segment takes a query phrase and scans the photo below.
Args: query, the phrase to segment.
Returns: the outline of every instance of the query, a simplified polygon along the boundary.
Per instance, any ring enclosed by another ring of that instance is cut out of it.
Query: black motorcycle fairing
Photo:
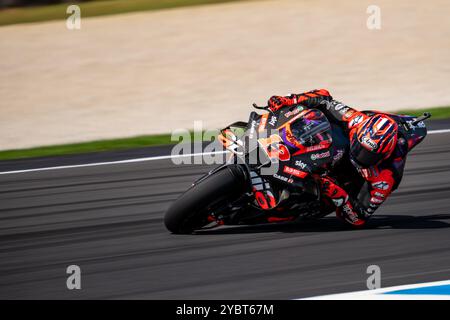
[[[249,127],[250,137],[258,140],[259,147],[263,150],[261,158],[265,160],[261,162],[268,164],[277,163],[277,169],[273,173],[274,178],[282,181],[286,184],[291,184],[297,181],[301,181],[309,174],[313,173],[324,172],[333,158],[332,141],[332,131],[329,121],[321,111],[316,109],[309,109],[300,105],[295,106],[284,107],[273,113],[261,115],[249,118]],[[313,112],[317,117],[312,120],[300,118],[300,113],[307,110]],[[291,143],[293,130],[297,135],[297,141],[301,141],[301,145]],[[329,137],[331,146],[323,141],[321,141]]]

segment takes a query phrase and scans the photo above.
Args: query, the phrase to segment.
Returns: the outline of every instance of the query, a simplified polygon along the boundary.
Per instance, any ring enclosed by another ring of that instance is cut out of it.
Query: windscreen
[[[319,111],[311,110],[312,111],[304,116],[299,118],[292,123],[291,124],[291,131],[293,136],[297,141],[297,142],[306,147],[317,145],[322,141],[327,140],[331,140],[331,127],[329,122],[323,113]]]

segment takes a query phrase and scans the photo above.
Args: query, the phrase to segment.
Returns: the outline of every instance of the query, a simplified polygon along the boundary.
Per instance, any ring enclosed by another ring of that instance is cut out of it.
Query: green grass
[[[173,144],[178,142],[176,141],[171,141],[171,135],[167,134],[163,134],[161,135],[152,135],[118,139],[102,140],[80,143],[46,146],[27,149],[23,149],[0,151],[0,160],[6,160],[26,158],[36,157],[55,156],[105,151],[120,150],[150,146]]]
[[[95,0],[95,1],[76,3],[81,9],[81,18],[88,17],[117,14],[123,13],[140,11],[155,10],[197,5],[221,3],[240,0]],[[6,25],[54,20],[66,20],[69,15],[66,12],[67,7],[73,3],[64,3],[66,4],[47,5],[43,6],[31,7],[11,8],[0,10],[0,26]]]
[[[405,114],[413,116],[419,116],[423,114],[425,112],[430,112],[432,115],[430,119],[433,120],[450,118],[450,106],[445,106],[447,107],[437,107],[425,109],[422,109],[400,110],[393,113],[401,114]]]
[[[160,135],[150,135],[127,138],[104,140],[71,144],[47,146],[25,149],[0,151],[0,160],[7,160],[27,158],[51,156],[58,156],[72,154],[76,154],[96,152],[121,150],[158,145],[165,145],[178,143],[178,141],[171,141],[171,134],[162,134]],[[422,115],[424,111],[432,113],[432,119],[441,119],[450,118],[450,106],[448,107],[441,107],[424,109],[408,110],[401,110],[393,113],[402,114],[406,114],[416,116]],[[192,133],[190,138],[194,139]]]

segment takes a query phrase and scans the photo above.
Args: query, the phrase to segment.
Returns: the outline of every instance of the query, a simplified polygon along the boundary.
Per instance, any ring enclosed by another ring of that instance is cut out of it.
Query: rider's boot
[[[350,201],[349,196],[345,190],[338,185],[335,181],[328,177],[319,177],[319,183],[321,190],[322,195],[330,198],[336,207],[336,213],[337,217],[350,224],[357,227],[361,226],[365,224],[365,220],[361,218],[361,216],[354,208]]]

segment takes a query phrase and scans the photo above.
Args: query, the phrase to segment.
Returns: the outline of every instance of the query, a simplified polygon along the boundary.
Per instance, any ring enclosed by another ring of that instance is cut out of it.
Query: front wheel
[[[207,219],[208,216],[214,208],[221,207],[238,199],[247,189],[246,176],[243,169],[237,165],[230,165],[208,176],[182,194],[170,207],[166,213],[164,219],[165,226],[170,232],[178,234],[191,233],[195,230],[199,229],[209,223]]]

